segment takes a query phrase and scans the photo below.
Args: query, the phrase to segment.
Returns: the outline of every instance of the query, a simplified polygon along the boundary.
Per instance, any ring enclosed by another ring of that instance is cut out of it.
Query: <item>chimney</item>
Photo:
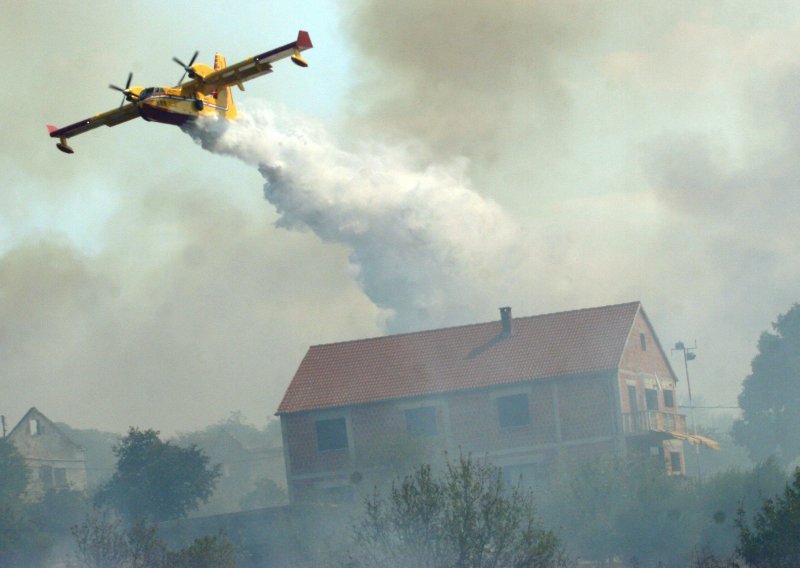
[[[502,328],[501,337],[509,337],[512,332],[512,326],[511,307],[501,307],[500,310]]]

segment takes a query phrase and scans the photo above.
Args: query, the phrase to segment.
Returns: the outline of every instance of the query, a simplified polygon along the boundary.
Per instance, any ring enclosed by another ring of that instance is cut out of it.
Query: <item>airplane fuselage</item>
[[[175,125],[182,125],[201,116],[216,116],[226,119],[235,119],[237,114],[231,91],[231,85],[244,90],[243,82],[271,73],[274,62],[287,58],[300,67],[309,66],[300,52],[313,47],[308,32],[300,30],[295,41],[250,57],[229,67],[221,54],[216,53],[213,67],[200,63],[194,63],[199,52],[195,52],[188,64],[173,58],[185,71],[175,87],[131,87],[132,73],[129,74],[124,88],[112,84],[108,87],[123,94],[124,100],[118,107],[61,128],[48,124],[47,129],[50,137],[58,139],[56,147],[63,152],[70,154],[74,152],[68,143],[68,139],[94,129],[102,125],[113,127],[139,117],[149,121]],[[187,74],[190,80],[183,82]]]
[[[134,102],[141,117],[148,121],[157,122],[174,125],[181,125],[200,116],[218,115],[223,118],[231,119],[236,117],[236,111],[230,96],[217,96],[213,93],[207,95],[197,91],[191,97],[182,94],[180,89],[167,87],[150,87],[137,92]]]

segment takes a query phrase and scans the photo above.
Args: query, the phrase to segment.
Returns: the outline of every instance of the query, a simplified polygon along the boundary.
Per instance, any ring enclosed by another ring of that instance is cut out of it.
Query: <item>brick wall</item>
[[[666,355],[659,349],[653,331],[640,311],[635,318],[632,329],[628,338],[626,344],[620,364],[620,369],[635,372],[657,373],[662,378],[674,378],[666,359]],[[640,334],[644,335],[646,349],[642,350]]]
[[[340,409],[285,415],[283,420],[292,476],[301,476],[293,481],[296,496],[322,480],[346,479],[352,471],[369,469],[371,459],[391,459],[392,450],[403,451],[410,438],[407,434],[404,409],[416,406],[433,406],[436,410],[437,436],[424,442],[456,452],[460,449],[481,457],[485,455],[498,462],[518,463],[552,461],[557,454],[553,447],[559,442],[559,429],[562,442],[572,442],[612,436],[615,403],[608,374],[533,381],[484,389],[457,392],[426,399],[407,399],[374,403]],[[348,424],[348,449],[317,451],[315,420],[344,416]],[[528,395],[529,424],[505,428],[498,421],[498,397],[520,395]],[[613,444],[605,441],[601,452],[613,451]],[[582,448],[572,448],[569,453],[586,453]]]
[[[350,466],[350,449],[329,450],[321,452],[317,451],[317,442],[315,424],[316,415],[312,413],[301,413],[284,416],[283,425],[286,429],[286,442],[289,450],[290,470],[292,475],[328,472],[342,469]],[[324,417],[330,417],[326,413]]]
[[[557,384],[562,441],[570,441],[611,435],[613,431],[614,402],[608,379],[601,376],[593,376],[562,381]]]
[[[654,332],[640,311],[636,317],[631,331],[626,343],[620,363],[620,393],[623,413],[630,413],[633,407],[629,395],[628,386],[636,386],[637,400],[636,408],[640,411],[646,410],[645,389],[650,388],[658,390],[659,411],[677,413],[677,404],[676,379],[666,359],[667,355],[659,349]],[[658,376],[662,389],[673,390],[674,406],[670,408],[664,406],[663,391],[658,389],[658,384],[654,378]],[[644,337],[645,349],[642,349],[642,336]]]

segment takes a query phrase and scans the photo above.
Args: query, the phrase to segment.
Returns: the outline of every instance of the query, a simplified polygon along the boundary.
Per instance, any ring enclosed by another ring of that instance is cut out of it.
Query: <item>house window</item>
[[[663,392],[664,402],[664,406],[670,408],[674,408],[674,394],[673,390],[664,390]]]
[[[29,433],[31,436],[35,436],[41,434],[39,422],[37,419],[30,419],[29,422]]]
[[[348,445],[345,417],[340,418],[321,420],[316,421],[317,449],[320,451],[346,449]]]
[[[645,389],[645,394],[646,404],[647,410],[658,410],[659,407],[658,402],[658,394],[657,390],[653,389]]]
[[[502,428],[513,428],[528,425],[530,422],[530,418],[528,398],[528,394],[520,394],[516,395],[497,397],[497,403],[498,417],[499,423]]]
[[[644,333],[640,333],[639,335],[640,341],[640,343],[642,351],[646,351],[647,347],[646,337]]]
[[[416,436],[429,437],[436,436],[438,432],[436,414],[436,407],[432,406],[413,408],[405,410],[406,427],[407,431],[410,436]]]
[[[672,473],[681,473],[682,469],[681,468],[681,454],[678,452],[670,452],[670,468]]]

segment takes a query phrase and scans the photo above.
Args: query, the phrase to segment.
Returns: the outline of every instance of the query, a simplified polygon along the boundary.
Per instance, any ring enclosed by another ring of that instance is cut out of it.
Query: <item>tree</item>
[[[225,535],[205,536],[195,539],[188,547],[173,551],[161,540],[156,527],[141,521],[126,529],[117,521],[109,521],[96,511],[86,517],[81,524],[74,526],[72,530],[76,545],[75,559],[79,566],[86,568],[235,568],[235,550],[233,545]]]
[[[608,563],[619,557],[642,566],[659,559],[673,565],[682,565],[691,549],[696,531],[692,524],[687,504],[691,499],[682,480],[667,476],[662,459],[625,459],[614,457],[603,457],[584,462],[569,472],[564,472],[546,497],[543,508],[544,516],[550,524],[562,527],[562,533],[568,546],[583,558]]]
[[[696,519],[697,535],[700,539],[698,546],[708,553],[723,557],[732,556],[736,548],[738,537],[736,522],[738,509],[743,507],[747,510],[753,510],[761,504],[765,497],[777,494],[785,487],[787,479],[786,472],[773,460],[768,460],[748,470],[731,469],[714,475],[693,486],[694,490],[690,504],[696,511],[694,515]]]
[[[208,535],[195,539],[189,547],[173,552],[168,552],[167,563],[168,568],[235,568],[236,564],[234,544],[223,534],[212,536]]]
[[[157,431],[150,429],[143,431],[132,427],[128,433],[114,449],[117,460],[116,469],[111,479],[101,489],[96,497],[96,504],[111,506],[130,522],[141,519],[160,521],[181,517],[208,500],[220,475],[219,466],[209,467],[209,458],[195,446],[182,448],[160,440]]]
[[[261,477],[254,482],[254,489],[241,497],[239,505],[241,510],[271,507],[285,505],[288,501],[288,497],[286,491],[273,480],[267,477]]]
[[[448,462],[441,478],[435,475],[430,465],[420,465],[412,473],[393,485],[387,499],[376,493],[365,501],[365,516],[354,528],[355,552],[351,555],[350,566],[357,567],[410,566],[436,568],[444,567],[475,568],[488,566],[541,567],[561,565],[564,561],[559,540],[555,534],[541,527],[535,511],[532,494],[519,486],[507,487],[503,482],[500,469],[482,461],[476,461],[462,454],[456,463]]]
[[[47,554],[52,543],[27,516],[22,498],[27,486],[29,472],[24,460],[17,451],[15,446],[7,439],[0,439],[0,566],[31,566],[40,565]]]
[[[118,521],[107,521],[96,511],[87,515],[83,523],[71,527],[76,545],[75,557],[79,565],[88,568],[122,567],[127,568],[160,568],[166,565],[167,549],[158,537],[156,528],[146,526],[143,521],[139,521],[128,530],[124,530]]]
[[[800,566],[800,468],[795,468],[793,482],[786,485],[783,495],[766,499],[752,521],[752,529],[746,520],[744,508],[740,508],[737,519],[737,525],[740,531],[739,545],[736,552],[753,568],[788,568]]]
[[[746,447],[754,461],[761,461],[774,454],[781,463],[786,465],[800,455],[800,437],[796,435],[800,428],[800,351],[800,304],[794,304],[787,313],[780,315],[773,325],[774,333],[764,332],[758,341],[758,353],[752,361],[752,373],[743,381],[743,389],[739,397],[739,405],[742,410],[742,418],[734,423],[733,436],[737,443]]]
[[[81,521],[91,507],[89,501],[83,492],[63,489],[48,489],[40,501],[31,503],[26,506],[27,515],[38,528],[57,542],[69,537],[72,526]]]
[[[18,452],[12,442],[5,438],[0,438],[0,481],[0,504],[9,504],[16,503],[24,492],[27,487],[29,472],[24,460]]]
[[[208,502],[199,508],[199,513],[203,515],[227,513],[238,511],[244,508],[250,509],[263,506],[247,501],[248,496],[254,489],[253,479],[255,473],[270,475],[275,468],[273,463],[255,463],[263,458],[263,449],[281,447],[280,421],[274,420],[270,421],[265,428],[259,428],[247,422],[242,412],[232,412],[228,419],[208,426],[200,430],[178,434],[172,442],[181,447],[189,447],[195,445],[208,455],[212,463],[224,464],[225,475],[219,479],[214,491]]]

